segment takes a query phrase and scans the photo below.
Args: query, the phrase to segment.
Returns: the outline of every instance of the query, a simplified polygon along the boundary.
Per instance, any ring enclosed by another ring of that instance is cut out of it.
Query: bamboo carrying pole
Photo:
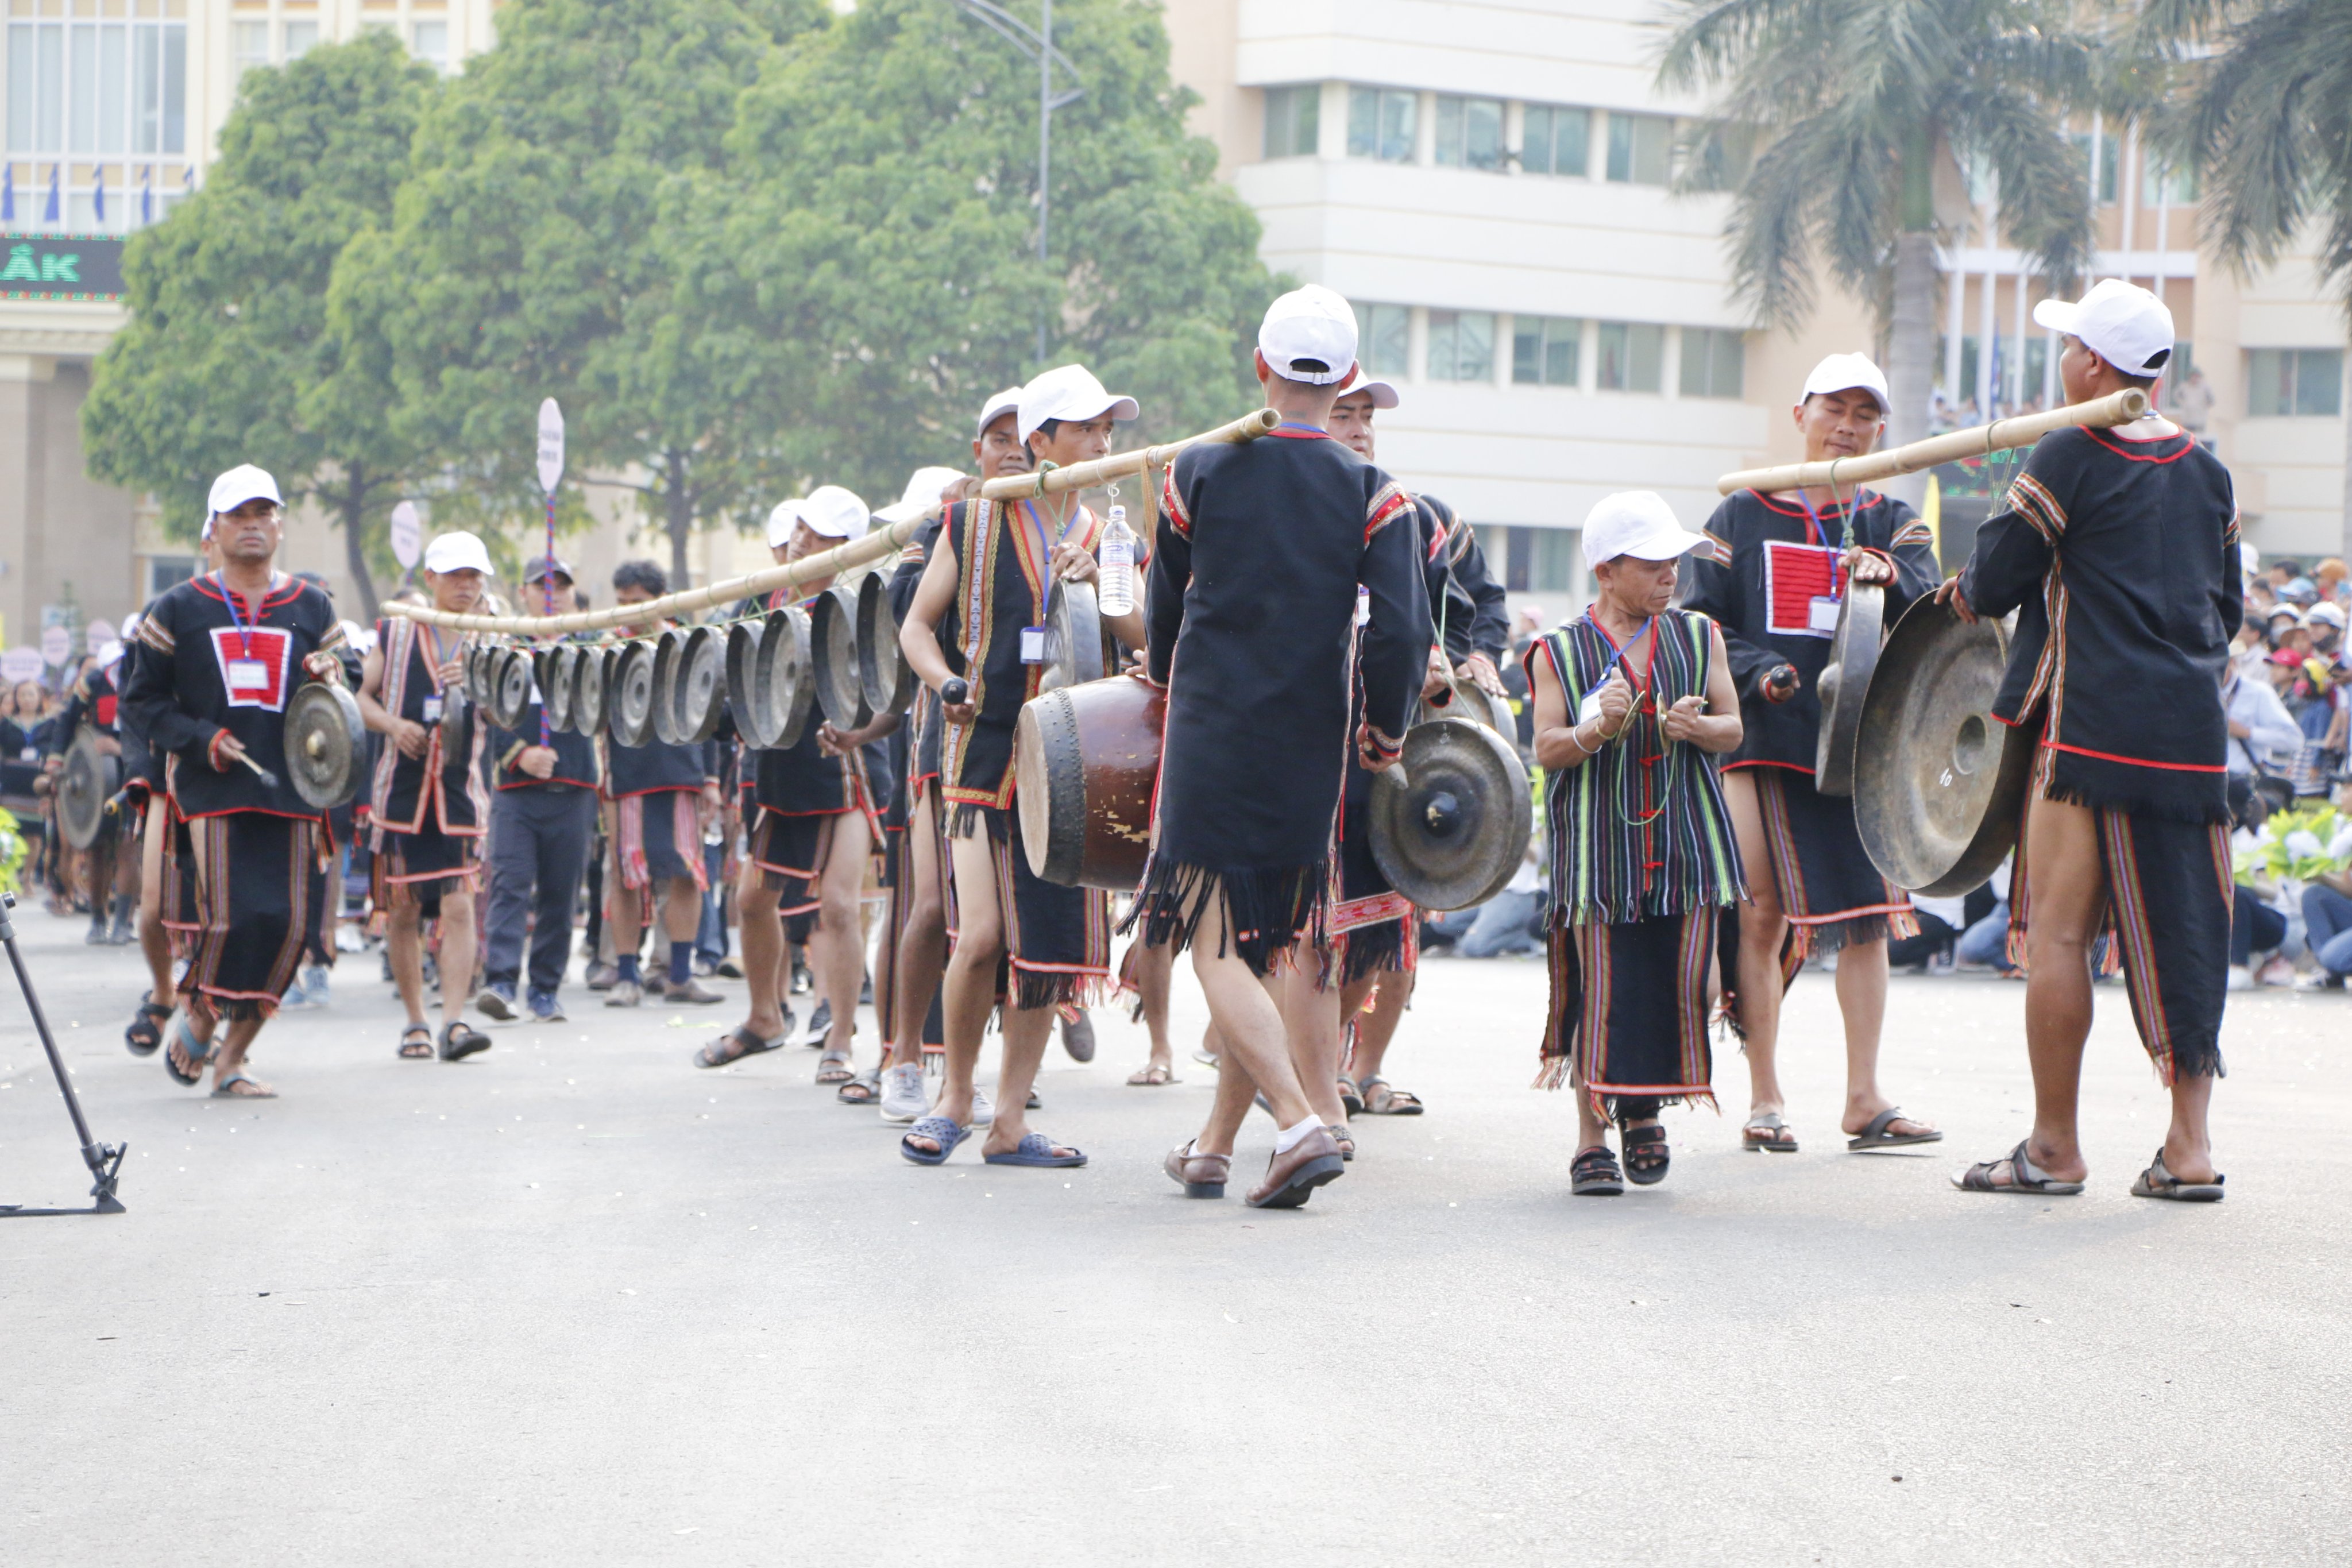
[[[1271,409],[1260,409],[1227,425],[1180,441],[1103,458],[1089,462],[989,480],[981,488],[983,498],[992,500],[1033,499],[1074,489],[1085,489],[1142,472],[1148,468],[1163,468],[1185,447],[1207,442],[1243,443],[1270,433],[1280,425],[1280,416]]]
[[[2149,411],[2148,395],[2139,388],[2125,388],[2107,396],[2037,414],[2013,417],[1857,457],[1726,473],[1717,479],[1718,493],[1727,496],[1744,489],[1772,493],[1802,488],[1853,485],[1915,472],[1936,465],[2030,445],[2044,434],[2068,426],[2112,427],[2140,418]]]
[[[736,603],[838,574],[891,554],[907,542],[920,519],[893,524],[819,554],[726,581],[629,605],[544,617],[458,614],[396,602],[383,605],[385,612],[425,624],[464,631],[543,637],[636,625]],[[1273,431],[1281,420],[1272,409],[1261,409],[1223,426],[1180,441],[1076,465],[986,481],[981,492],[991,500],[1024,499],[1086,488],[1167,465],[1182,448],[1203,442],[1244,443]]]

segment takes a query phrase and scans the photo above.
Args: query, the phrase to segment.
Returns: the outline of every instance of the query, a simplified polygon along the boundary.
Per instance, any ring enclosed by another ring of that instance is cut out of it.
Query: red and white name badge
[[[282,711],[288,698],[293,639],[289,631],[257,627],[241,634],[234,628],[212,628],[210,636],[229,706]]]

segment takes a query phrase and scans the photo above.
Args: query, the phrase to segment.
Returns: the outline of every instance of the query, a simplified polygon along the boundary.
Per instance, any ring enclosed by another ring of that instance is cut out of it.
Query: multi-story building
[[[416,57],[447,71],[491,42],[494,0],[0,0],[0,647],[34,647],[45,624],[120,621],[149,595],[194,569],[187,546],[160,534],[149,500],[92,481],[85,473],[78,421],[92,360],[126,320],[119,290],[121,248],[130,232],[158,220],[201,181],[243,74],[374,27],[394,30]],[[341,576],[341,544],[316,517],[289,518],[286,560]]]
[[[1222,174],[1262,217],[1268,264],[1358,300],[1369,367],[1400,383],[1404,404],[1382,419],[1381,463],[1481,525],[1514,590],[1562,603],[1583,593],[1575,525],[1600,495],[1628,488],[1657,489],[1694,522],[1711,507],[1721,471],[1799,456],[1787,408],[1806,368],[1822,352],[1872,346],[1878,333],[1867,310],[1831,290],[1800,333],[1759,332],[1730,293],[1723,233],[1727,196],[1672,195],[1675,119],[1701,107],[1654,89],[1657,8],[1650,0],[1186,0],[1167,9],[1175,76],[1202,98],[1192,125],[1219,146]],[[2299,257],[2242,287],[2196,251],[2193,186],[2148,165],[2135,139],[2094,122],[2079,135],[2100,196],[2100,270],[2163,288],[2216,396],[2209,430],[2237,473],[2250,536],[2269,553],[2336,553],[2345,537],[2347,478],[2343,323]],[[2048,335],[2031,326],[2016,250],[1983,243],[1968,184],[1955,168],[1943,182],[1950,273],[1945,379],[1952,401],[2032,402],[2056,390]]]

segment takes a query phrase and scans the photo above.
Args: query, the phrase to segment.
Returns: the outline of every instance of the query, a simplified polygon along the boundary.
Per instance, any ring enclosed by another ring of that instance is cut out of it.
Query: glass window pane
[[[1554,111],[1554,151],[1552,162],[1553,172],[1562,176],[1585,177],[1589,174],[1589,149],[1590,110],[1581,109],[1564,109]]]
[[[320,34],[320,25],[317,21],[289,20],[284,24],[284,55],[288,61],[297,60],[318,44]]]
[[[1494,358],[1496,317],[1492,313],[1470,312],[1460,315],[1455,360],[1456,379],[1463,381],[1492,382],[1495,374]]]
[[[1630,183],[1633,167],[1633,127],[1630,116],[1612,110],[1609,117],[1609,132],[1606,165],[1606,180],[1614,183]]]
[[[98,121],[98,152],[120,154],[128,149],[129,38],[127,26],[115,23],[100,28],[100,47]]]
[[[12,24],[7,30],[8,53],[6,150],[20,153],[36,151],[35,115],[37,99],[37,60],[32,24]]]
[[[1465,128],[1466,101],[1459,97],[1440,95],[1436,100],[1435,140],[1434,159],[1438,166],[1455,167],[1463,166],[1465,158]]]
[[[1406,163],[1413,160],[1417,114],[1417,95],[1408,91],[1391,90],[1381,93],[1380,146],[1379,156],[1385,161]]]
[[[1378,144],[1379,94],[1377,90],[1362,87],[1350,87],[1349,93],[1348,153],[1350,157],[1370,157],[1376,155]]]
[[[159,29],[152,26],[134,28],[134,69],[132,98],[135,128],[134,151],[149,154],[159,151],[161,139],[161,78],[162,56]]]
[[[1552,174],[1553,110],[1546,106],[1529,105],[1523,111],[1521,167],[1530,174]]]
[[[1625,384],[1626,323],[1611,321],[1599,322],[1597,332],[1597,384],[1602,390],[1624,390]]]
[[[448,25],[445,20],[420,21],[413,23],[413,45],[415,57],[438,70],[446,70],[447,57],[447,41]]]
[[[2301,416],[2334,417],[2341,412],[2342,353],[2336,350],[2305,350],[2296,355],[2300,363],[2296,381],[2296,413]]]
[[[1580,531],[1564,528],[1537,528],[1527,531],[1533,536],[1534,548],[1528,592],[1563,593],[1576,588]]]
[[[1493,99],[1465,100],[1463,162],[1472,169],[1492,172],[1501,169],[1503,152],[1503,118],[1501,102]]]
[[[1627,333],[1627,391],[1655,393],[1662,389],[1664,328],[1659,324],[1630,323]]]
[[[269,64],[268,33],[269,26],[266,20],[236,21],[232,28],[233,57],[240,75],[245,71]]]
[[[1428,333],[1426,350],[1426,375],[1433,380],[1454,381],[1459,312],[1433,310],[1428,312]]]
[[[1634,127],[1633,183],[1662,186],[1670,184],[1673,121],[1662,116],[1643,116],[1636,120]]]
[[[1546,322],[1544,380],[1549,384],[1573,386],[1579,383],[1581,322],[1574,320],[1556,319]]]
[[[97,27],[85,25],[70,28],[68,58],[70,73],[68,150],[80,154],[95,152],[97,140],[98,76],[99,57]]]
[[[1370,374],[1400,375],[1406,374],[1410,335],[1410,312],[1402,305],[1356,303],[1360,342],[1359,356]]]
[[[2254,350],[2247,353],[2247,415],[2252,417],[2268,416],[2276,413],[2278,369],[2276,351]]]
[[[179,155],[184,149],[185,26],[180,23],[163,26],[162,108],[163,153]]]
[[[39,151],[62,151],[64,141],[64,94],[66,83],[64,62],[64,27],[54,24],[38,28],[37,49],[37,87],[36,140]]]
[[[1539,318],[1518,316],[1514,318],[1512,381],[1516,384],[1538,384],[1544,380],[1545,322]]]

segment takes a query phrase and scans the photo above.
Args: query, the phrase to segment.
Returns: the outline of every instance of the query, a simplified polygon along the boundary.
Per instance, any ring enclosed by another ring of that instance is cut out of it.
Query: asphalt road
[[[686,1058],[723,1009],[607,1011],[574,988],[571,1025],[499,1026],[494,1050],[457,1067],[394,1060],[395,1012],[371,954],[340,969],[333,1007],[273,1024],[255,1063],[285,1094],[268,1105],[208,1100],[121,1048],[137,965],[39,911],[20,913],[23,942],[100,1137],[131,1142],[120,1218],[19,1218],[0,1227],[0,1563],[2303,1563],[2352,1559],[2348,1492],[2352,998],[2269,994],[2232,999],[2216,1126],[2230,1200],[2198,1207],[2128,1198],[2165,1119],[2119,989],[2104,986],[2085,1085],[2092,1189],[2075,1200],[1961,1195],[1945,1174],[2022,1136],[2028,1098],[2017,986],[1976,978],[1898,980],[1889,1010],[1889,1088],[1952,1136],[1923,1155],[1848,1156],[1834,1131],[1841,1057],[1829,982],[1804,976],[1787,1013],[1796,1157],[1738,1151],[1746,1074],[1728,1048],[1717,1066],[1727,1113],[1673,1112],[1670,1179],[1617,1200],[1570,1199],[1571,1104],[1530,1089],[1545,982],[1538,963],[1433,962],[1391,1066],[1433,1108],[1419,1121],[1361,1119],[1350,1174],[1295,1214],[1181,1199],[1157,1165],[1206,1109],[1211,1070],[1186,1062],[1179,1087],[1128,1089],[1142,1034],[1103,1010],[1094,1066],[1051,1058],[1037,1125],[1093,1154],[1075,1173],[905,1165],[879,1121],[811,1086],[812,1050],[705,1074]],[[75,1201],[84,1184],[66,1120],[16,996],[0,982],[0,1201]],[[1203,1016],[1188,979],[1177,1005],[1187,1037]],[[1272,1129],[1255,1118],[1242,1163],[1263,1160]]]

